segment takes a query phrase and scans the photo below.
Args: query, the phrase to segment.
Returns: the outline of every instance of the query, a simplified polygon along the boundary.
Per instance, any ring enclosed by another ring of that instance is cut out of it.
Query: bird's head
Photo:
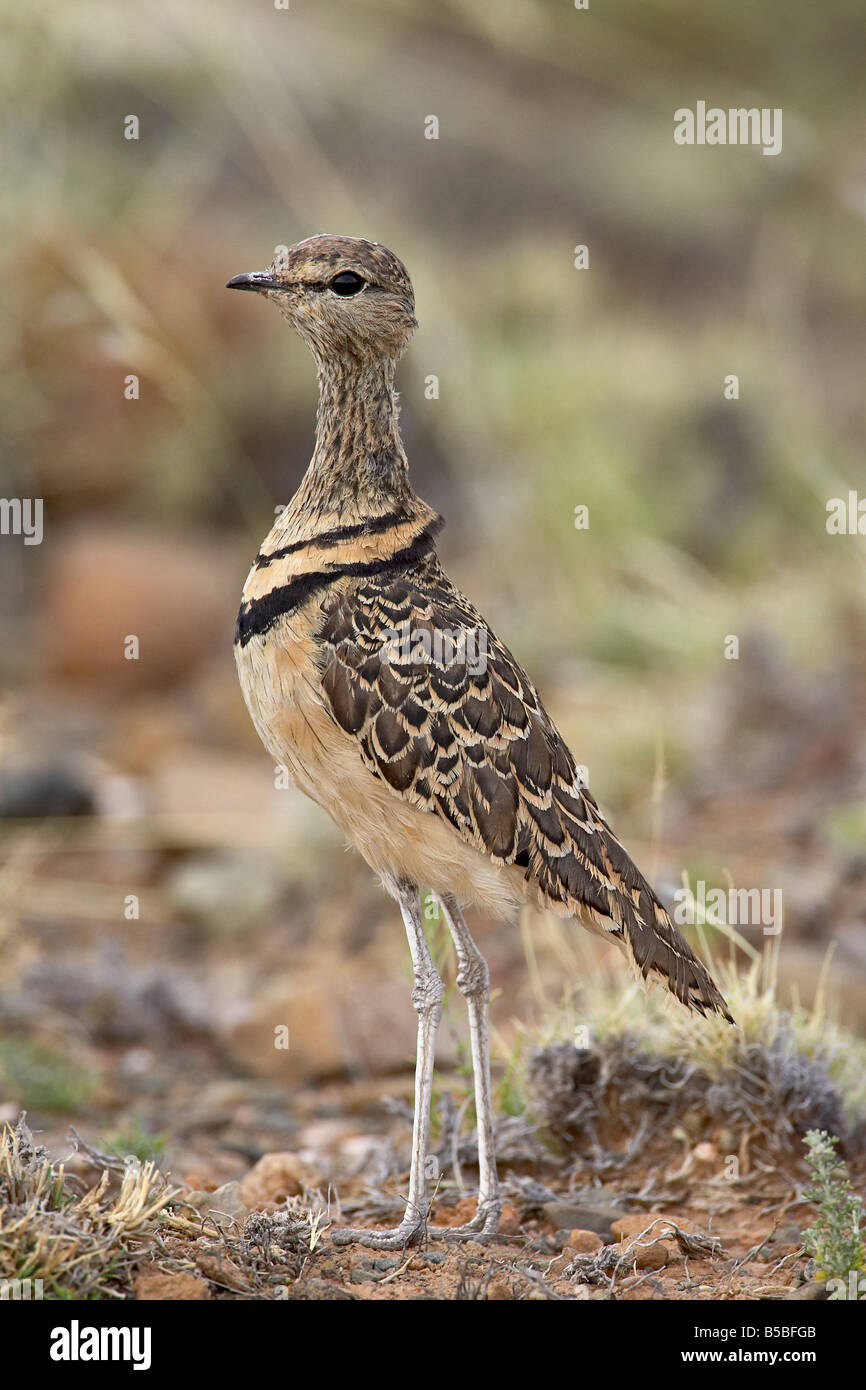
[[[301,242],[278,256],[267,270],[238,275],[229,281],[226,287],[260,292],[274,301],[320,362],[341,358],[363,362],[384,357],[396,360],[404,351],[415,327],[413,287],[403,263],[386,247],[363,239],[320,234]]]

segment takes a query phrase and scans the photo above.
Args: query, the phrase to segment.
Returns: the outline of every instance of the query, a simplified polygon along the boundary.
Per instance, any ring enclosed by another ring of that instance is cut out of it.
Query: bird
[[[579,766],[525,671],[440,564],[435,543],[444,519],[414,492],[401,436],[394,372],[417,325],[412,283],[403,262],[380,242],[319,233],[279,252],[267,270],[235,275],[226,286],[271,300],[313,354],[320,387],[314,449],[302,482],[261,546],[244,585],[233,645],[240,684],[254,726],[269,753],[354,844],[399,906],[411,953],[417,1044],[411,1160],[404,1214],[395,1229],[337,1228],[332,1239],[382,1249],[402,1249],[428,1238],[428,1161],[436,1031],[444,990],[425,937],[421,892],[429,889],[440,905],[456,951],[456,984],[467,1005],[476,1114],[479,1176],[475,1216],[453,1236],[486,1240],[497,1232],[502,1207],[495,1152],[489,1047],[489,970],[467,927],[463,910],[470,905],[499,920],[513,921],[526,901],[574,920],[622,946],[639,976],[660,980],[687,1008],[733,1022],[723,996],[605,820]]]

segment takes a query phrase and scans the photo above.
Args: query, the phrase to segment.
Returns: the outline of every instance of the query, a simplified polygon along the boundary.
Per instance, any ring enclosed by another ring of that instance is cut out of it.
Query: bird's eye
[[[361,276],[353,272],[348,271],[339,273],[330,282],[330,287],[334,292],[342,297],[352,296],[360,292],[364,287],[366,283]]]

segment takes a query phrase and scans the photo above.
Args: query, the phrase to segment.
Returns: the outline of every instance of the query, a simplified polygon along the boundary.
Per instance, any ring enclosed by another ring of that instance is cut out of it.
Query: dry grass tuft
[[[830,1020],[822,989],[811,1012],[780,1001],[777,983],[779,937],[773,937],[745,971],[738,972],[734,954],[726,961],[708,959],[738,1022],[734,1029],[717,1019],[698,1019],[672,1006],[658,990],[647,995],[638,985],[628,989],[596,969],[588,975],[580,944],[570,974],[587,982],[562,1008],[547,1011],[539,1046],[528,1048],[520,1082],[527,1108],[558,1141],[583,1139],[595,1171],[625,1166],[655,1134],[681,1126],[695,1139],[722,1132],[728,1153],[746,1142],[753,1152],[775,1163],[786,1157],[802,1163],[802,1140],[811,1128],[838,1135],[844,1149],[855,1147],[866,1125],[866,1046]],[[598,1135],[617,1131],[630,1137],[614,1156]],[[589,1040],[589,1046],[575,1046],[575,1039]]]
[[[153,1163],[127,1162],[118,1184],[112,1184],[110,1171],[104,1167],[96,1185],[76,1194],[62,1164],[53,1164],[44,1148],[36,1143],[23,1114],[14,1126],[6,1125],[0,1134],[0,1280],[30,1279],[43,1281],[46,1297],[78,1299],[121,1297],[142,1241],[149,1239],[154,1225],[175,1194]]]

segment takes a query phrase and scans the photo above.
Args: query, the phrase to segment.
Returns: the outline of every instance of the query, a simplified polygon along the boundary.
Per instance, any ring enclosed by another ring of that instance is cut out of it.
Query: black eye
[[[337,294],[343,297],[351,296],[360,292],[365,287],[365,282],[362,277],[353,272],[347,271],[336,275],[330,282],[330,288]]]

